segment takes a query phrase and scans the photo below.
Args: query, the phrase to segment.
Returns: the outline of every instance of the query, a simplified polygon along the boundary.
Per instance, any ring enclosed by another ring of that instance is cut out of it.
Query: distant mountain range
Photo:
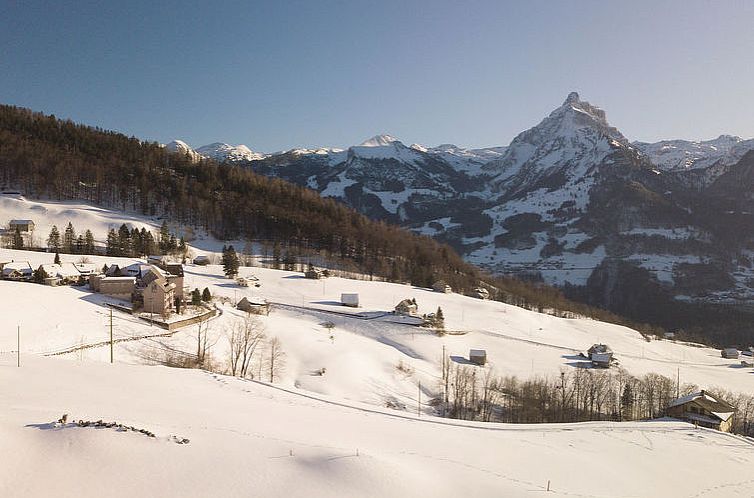
[[[745,305],[754,299],[754,152],[754,141],[726,135],[707,141],[670,140],[653,143],[631,142],[607,121],[605,112],[573,93],[537,125],[519,134],[508,146],[469,150],[450,144],[437,146],[407,145],[390,135],[379,135],[347,149],[296,149],[268,155],[254,153],[246,147],[215,144],[192,150],[179,141],[167,146],[182,152],[232,162],[262,174],[285,179],[338,199],[372,218],[393,222],[453,245],[467,260],[493,272],[538,278],[570,289],[588,301],[622,312],[655,293],[682,302],[709,302]],[[626,293],[651,288],[652,292],[635,297]],[[636,285],[623,286],[628,271]]]

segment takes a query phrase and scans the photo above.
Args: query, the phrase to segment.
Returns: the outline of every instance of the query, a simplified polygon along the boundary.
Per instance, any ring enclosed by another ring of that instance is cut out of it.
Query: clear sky
[[[449,1],[263,1],[219,2],[164,1],[48,2],[0,0],[0,101],[162,142],[180,138],[195,147],[219,140],[266,152],[297,147],[352,145],[378,133],[390,133],[406,142],[433,145],[450,142],[463,146],[506,145],[519,132],[537,123],[572,91],[606,110],[609,121],[633,141],[671,138],[706,139],[725,133],[754,137],[754,2],[710,1]]]

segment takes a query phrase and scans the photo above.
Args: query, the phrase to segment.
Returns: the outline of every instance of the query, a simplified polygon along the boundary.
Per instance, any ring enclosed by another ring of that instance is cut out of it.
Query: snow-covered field
[[[750,496],[754,448],[750,440],[674,422],[531,425],[527,426],[467,423],[392,413],[383,409],[292,392],[262,384],[214,375],[202,371],[70,361],[29,357],[19,369],[4,355],[0,361],[0,391],[4,408],[0,412],[0,448],[6,457],[0,467],[0,496],[171,496],[192,497],[221,496],[352,496],[375,497],[410,496],[523,496],[544,494],[549,483],[552,496]],[[114,421],[154,432],[154,439],[135,432],[101,428],[50,425],[66,412],[73,419]],[[189,444],[176,444],[170,436],[189,439]]]
[[[308,281],[299,273],[259,268],[241,268],[241,276],[257,276],[260,287],[241,287],[223,276],[220,265],[198,266],[185,266],[185,286],[210,290],[221,313],[208,323],[212,360],[220,371],[227,365],[227,334],[244,316],[231,305],[243,297],[263,298],[273,303],[272,313],[258,319],[268,339],[279,338],[285,357],[274,386],[195,370],[149,366],[168,352],[195,353],[197,325],[181,329],[172,336],[123,341],[115,344],[115,365],[109,365],[109,346],[92,347],[60,356],[45,356],[68,348],[106,342],[110,332],[109,298],[85,289],[0,281],[0,451],[15,455],[0,467],[0,496],[101,496],[104,488],[111,496],[401,496],[432,495],[516,496],[544,492],[549,479],[554,494],[589,496],[691,496],[750,496],[754,447],[750,441],[673,422],[512,426],[451,421],[432,417],[425,401],[437,394],[443,351],[461,363],[472,347],[486,349],[490,363],[485,368],[505,376],[555,375],[575,368],[575,354],[600,341],[611,345],[624,369],[635,375],[654,372],[705,388],[720,386],[732,391],[754,392],[754,372],[720,356],[718,350],[659,340],[648,342],[632,329],[585,319],[562,319],[502,304],[398,284],[333,278]],[[415,298],[422,314],[442,308],[449,334],[441,336],[425,329],[398,323],[388,312],[403,298]],[[66,412],[76,419],[115,421],[152,431],[157,438],[112,429],[46,426]],[[123,312],[112,313],[115,339],[137,338],[166,332]],[[29,260],[33,266],[52,262],[53,254],[0,249],[0,261]],[[361,308],[351,309],[338,305],[341,293],[359,293]],[[134,260],[88,255],[93,264],[128,263]],[[267,380],[266,370],[256,359],[251,368],[257,379]],[[22,368],[16,368],[16,340],[20,327]],[[104,211],[96,216],[119,225],[118,213]],[[168,440],[171,435],[191,439],[187,446]],[[60,223],[33,216],[38,225]],[[79,256],[61,255],[62,261],[77,261]],[[20,216],[0,209],[0,218]]]

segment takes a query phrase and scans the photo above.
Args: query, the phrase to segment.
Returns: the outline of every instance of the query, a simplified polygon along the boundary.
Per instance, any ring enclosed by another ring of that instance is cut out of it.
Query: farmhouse
[[[143,308],[145,312],[160,314],[168,313],[173,309],[175,298],[175,284],[169,282],[165,277],[160,276],[150,280],[142,292],[143,300]]]
[[[670,403],[666,411],[667,416],[684,420],[705,427],[714,429],[725,432],[730,432],[732,426],[735,409],[733,406],[716,396],[704,390],[681,397]]]
[[[13,232],[17,229],[22,233],[29,233],[33,231],[35,226],[34,222],[31,220],[13,219],[15,220],[10,220],[9,225],[9,231]]]
[[[48,279],[55,279],[55,284],[65,284],[78,283],[81,277],[81,274],[76,266],[72,263],[63,263],[59,264],[43,264],[39,266],[38,271],[44,271]],[[45,284],[52,284],[46,279]]]
[[[28,261],[20,262],[12,262],[3,264],[1,275],[3,279],[14,280],[16,281],[31,280],[33,273],[33,269]]]
[[[412,316],[416,314],[418,310],[418,307],[415,300],[409,299],[404,299],[395,306],[395,313],[401,315],[408,315]]]
[[[611,363],[613,360],[613,352],[609,346],[605,344],[594,344],[589,349],[586,356],[592,363],[593,366],[603,368],[609,368]]]

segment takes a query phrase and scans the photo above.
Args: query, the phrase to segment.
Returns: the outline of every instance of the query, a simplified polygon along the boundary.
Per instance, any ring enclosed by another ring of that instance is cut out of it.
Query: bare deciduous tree
[[[284,365],[284,360],[285,354],[282,349],[280,340],[275,336],[270,342],[269,347],[268,359],[269,375],[269,381],[273,382],[280,374]]]
[[[243,318],[234,322],[231,329],[227,333],[229,344],[229,355],[230,371],[233,376],[237,375],[243,378],[247,377],[251,372],[249,371],[252,359],[255,351],[265,336],[264,333],[264,327],[256,316],[248,313]]]

